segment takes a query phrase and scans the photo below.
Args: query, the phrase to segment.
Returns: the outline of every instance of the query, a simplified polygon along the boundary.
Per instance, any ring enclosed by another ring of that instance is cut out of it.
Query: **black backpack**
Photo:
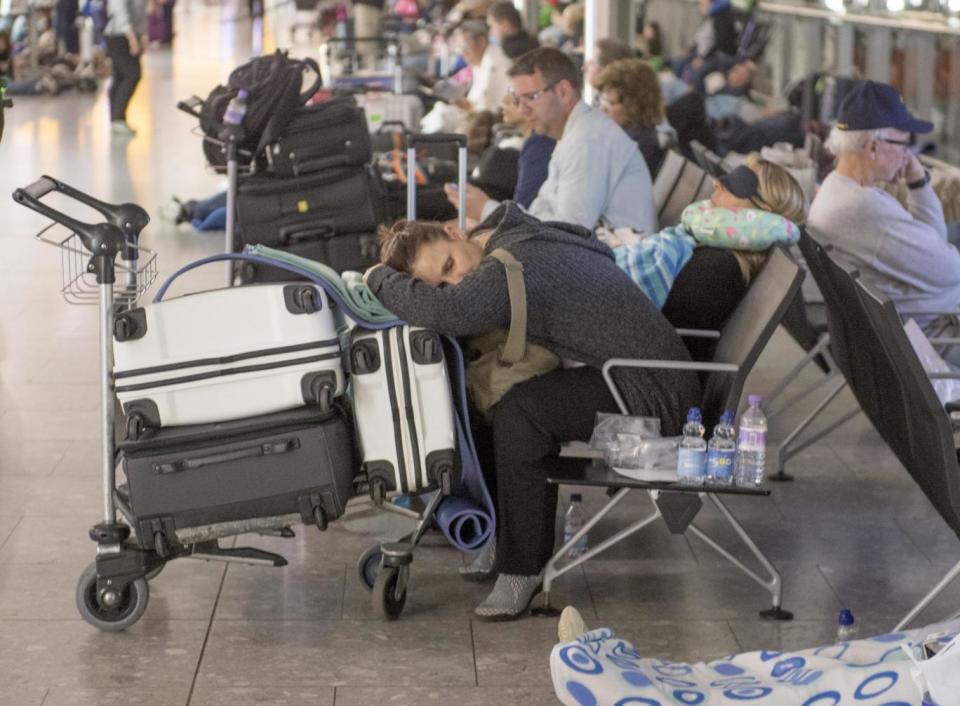
[[[241,89],[248,91],[247,108],[243,121],[244,138],[239,144],[238,163],[245,165],[261,156],[265,147],[280,137],[297,109],[311,98],[322,83],[319,68],[313,59],[290,59],[285,52],[279,50],[271,55],[255,58],[231,72],[226,86],[220,85],[211,91],[201,108],[200,125],[205,135],[212,139],[203,141],[205,156],[212,166],[226,165],[226,149],[218,140],[223,127],[223,117],[228,105]],[[317,79],[309,89],[301,93],[303,74],[308,70],[313,71]]]

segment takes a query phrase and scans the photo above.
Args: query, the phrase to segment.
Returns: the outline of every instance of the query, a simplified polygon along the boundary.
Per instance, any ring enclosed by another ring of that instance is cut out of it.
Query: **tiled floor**
[[[393,518],[360,510],[325,534],[301,527],[293,541],[258,537],[237,540],[283,552],[291,563],[283,570],[178,560],[153,581],[145,619],[123,634],[100,634],[80,619],[74,606],[74,582],[95,554],[86,529],[98,519],[101,503],[97,435],[97,321],[95,308],[67,306],[61,298],[59,253],[31,239],[43,220],[7,200],[0,230],[0,691],[0,703],[14,706],[264,704],[362,706],[373,704],[551,704],[548,655],[556,637],[556,620],[535,617],[504,626],[473,622],[470,612],[486,591],[455,576],[460,556],[433,536],[414,561],[408,605],[401,621],[385,625],[376,618],[355,572],[355,561],[363,550],[400,529]],[[805,646],[831,639],[839,607],[851,607],[866,633],[888,629],[960,556],[960,545],[867,423],[861,417],[792,462],[796,483],[773,486],[772,498],[731,499],[730,505],[785,576],[785,607],[797,614],[793,623],[766,623],[756,616],[769,603],[765,593],[694,538],[674,537],[661,525],[649,528],[556,584],[554,602],[577,604],[590,625],[611,625],[646,654],[686,660],[714,658],[734,651]],[[132,141],[110,139],[104,94],[16,99],[0,151],[0,194],[48,173],[108,200],[133,200],[155,213],[171,194],[201,197],[217,189],[219,178],[205,172],[192,120],[175,110],[175,100],[207,91],[251,52],[251,26],[234,18],[234,7],[178,3],[179,36],[175,49],[150,52],[129,119],[141,133]],[[221,245],[219,235],[176,230],[155,220],[143,241],[160,253],[161,276]],[[779,334],[747,387],[763,393],[798,356],[798,349]],[[925,615],[932,620],[958,609],[960,586],[952,587]],[[647,512],[649,501],[637,494],[601,526]],[[185,277],[180,292],[219,283],[217,268]],[[716,511],[707,508],[697,521],[734,546]],[[801,406],[773,421],[774,441],[806,412]],[[266,28],[285,26],[290,4],[268,15]],[[825,419],[835,418],[853,403],[845,397]],[[588,493],[589,507],[601,499]]]

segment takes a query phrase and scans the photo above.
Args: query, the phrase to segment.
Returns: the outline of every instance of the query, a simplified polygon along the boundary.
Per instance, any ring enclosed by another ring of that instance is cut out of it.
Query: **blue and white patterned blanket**
[[[834,706],[852,704],[859,706],[958,706],[960,693],[952,704],[926,702],[911,670],[914,666],[900,645],[920,645],[932,635],[960,633],[960,619],[927,627],[789,653],[764,651],[733,655],[708,663],[686,664],[642,657],[629,642],[616,638],[610,629],[591,630],[574,641],[555,645],[550,658],[554,687],[561,702],[570,706],[701,706],[755,704],[759,706]]]

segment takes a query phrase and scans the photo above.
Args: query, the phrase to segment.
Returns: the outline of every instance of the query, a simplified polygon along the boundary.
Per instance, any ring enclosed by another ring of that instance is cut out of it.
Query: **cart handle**
[[[187,113],[192,116],[199,119],[201,115],[201,108],[205,101],[198,96],[194,95],[187,99],[177,103],[177,108],[182,111]]]
[[[53,191],[61,191],[68,195],[73,195],[74,190],[69,188],[48,176],[45,176],[28,186],[14,191],[13,198],[16,202],[33,210],[72,230],[80,239],[85,248],[94,256],[89,266],[91,271],[96,273],[98,283],[112,283],[114,259],[118,253],[128,248],[127,241],[119,226],[109,222],[94,224],[83,222],[69,216],[44,203],[39,199]]]
[[[125,260],[136,259],[136,241],[144,227],[151,221],[148,213],[140,206],[132,203],[110,204],[96,198],[47,175],[44,175],[34,183],[20,190],[37,201],[51,191],[57,191],[96,210],[107,219],[110,224],[119,228],[124,236],[133,241],[133,252],[124,254]],[[23,201],[19,201],[15,194],[14,199],[26,205]],[[131,253],[133,257],[126,257]]]

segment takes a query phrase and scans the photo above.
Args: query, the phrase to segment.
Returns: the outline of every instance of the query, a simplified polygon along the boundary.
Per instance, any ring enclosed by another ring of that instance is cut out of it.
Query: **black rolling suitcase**
[[[324,263],[340,273],[349,270],[363,272],[378,261],[379,251],[378,237],[376,233],[336,235],[292,243],[282,249],[288,253]],[[241,283],[271,283],[305,279],[278,267],[262,266],[257,263],[244,262],[239,265],[238,273]]]
[[[286,249],[292,244],[352,233],[373,233],[385,219],[386,196],[379,175],[369,167],[342,167],[293,178],[258,176],[244,180],[239,186],[238,217],[242,244],[260,244]]]
[[[121,443],[134,528],[143,546],[164,555],[173,547],[194,542],[197,536],[204,540],[248,531],[252,520],[275,518],[281,527],[299,521],[325,529],[327,522],[340,517],[353,490],[353,478],[358,466],[349,414],[336,406],[335,411],[324,413],[310,407],[224,423],[146,430],[138,440]]]
[[[287,177],[304,175],[336,167],[366,165],[372,160],[371,139],[364,110],[358,106],[352,96],[344,96],[297,109],[281,138],[266,148],[266,155],[272,171],[279,176]]]

